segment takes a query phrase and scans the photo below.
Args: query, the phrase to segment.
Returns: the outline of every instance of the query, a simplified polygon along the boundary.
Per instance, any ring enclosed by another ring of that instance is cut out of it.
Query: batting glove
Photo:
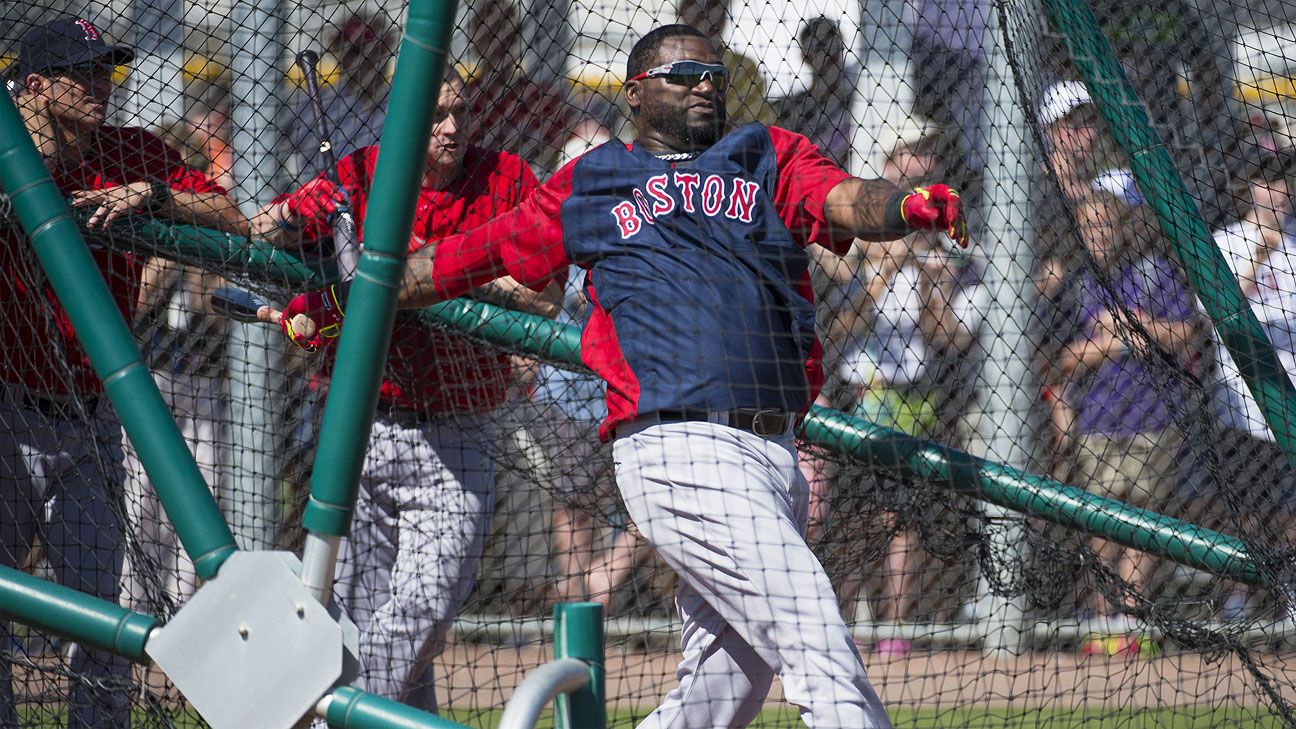
[[[335,284],[322,289],[299,295],[293,298],[284,309],[280,321],[281,329],[292,342],[306,351],[316,352],[320,347],[330,345],[339,336],[344,315]]]
[[[346,199],[344,193],[328,179],[320,178],[311,181],[287,196],[285,200],[288,213],[300,220],[326,220],[333,214],[339,203]]]
[[[944,184],[936,184],[929,187],[917,187],[902,199],[900,209],[903,220],[911,229],[926,230],[944,230],[962,249],[968,246],[966,219],[961,208],[959,192]]]

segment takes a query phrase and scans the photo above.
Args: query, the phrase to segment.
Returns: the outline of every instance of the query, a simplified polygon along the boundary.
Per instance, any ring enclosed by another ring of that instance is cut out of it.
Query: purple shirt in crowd
[[[1162,364],[1149,365],[1127,353],[1104,361],[1097,369],[1082,377],[1069,388],[1069,400],[1077,408],[1076,435],[1098,434],[1124,438],[1165,429],[1173,424],[1174,408],[1182,403],[1184,393],[1180,378],[1167,375]],[[1196,317],[1193,297],[1177,265],[1163,256],[1150,256],[1120,268],[1112,275],[1111,287],[1115,294],[1115,302],[1088,269],[1074,273],[1069,305],[1060,306],[1050,327],[1061,342],[1074,342],[1088,336],[1096,318],[1103,310],[1112,308],[1141,309],[1159,319],[1185,321]]]

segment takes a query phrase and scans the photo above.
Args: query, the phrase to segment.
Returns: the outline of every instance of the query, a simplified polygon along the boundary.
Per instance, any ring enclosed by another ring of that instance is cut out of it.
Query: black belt
[[[404,427],[415,427],[419,425],[426,424],[442,418],[446,414],[427,410],[399,407],[386,403],[379,402],[377,408],[377,415],[385,418]]]
[[[794,422],[794,414],[784,410],[745,408],[719,412],[696,410],[659,410],[654,414],[663,422],[719,422],[717,415],[727,416],[727,426],[750,432],[759,436],[766,437],[785,434]]]
[[[80,416],[75,401],[71,400],[62,401],[38,396],[28,393],[23,393],[19,398],[23,409],[39,413],[48,417],[60,419],[73,419]],[[87,415],[94,415],[97,411],[100,399],[97,397],[81,399],[81,403]]]

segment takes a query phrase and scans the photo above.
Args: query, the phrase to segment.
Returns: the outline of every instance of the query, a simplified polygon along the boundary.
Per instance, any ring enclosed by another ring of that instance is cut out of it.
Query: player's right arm
[[[569,264],[562,241],[561,205],[570,193],[572,164],[568,164],[554,175],[519,206],[470,231],[449,237],[409,254],[396,305],[402,309],[420,308],[465,294],[487,283],[506,276],[535,292],[543,292],[549,284],[565,273]],[[329,336],[321,336],[319,332],[331,332],[335,338],[342,322],[351,281],[295,297],[283,311],[282,325],[286,335],[299,346],[312,350],[322,345]]]

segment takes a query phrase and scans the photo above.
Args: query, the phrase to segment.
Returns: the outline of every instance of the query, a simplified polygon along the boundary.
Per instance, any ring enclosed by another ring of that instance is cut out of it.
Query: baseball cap
[[[1060,120],[1084,105],[1093,103],[1090,95],[1084,84],[1078,81],[1063,81],[1054,84],[1045,90],[1038,112],[1039,121],[1046,127]]]
[[[20,45],[19,56],[15,64],[18,79],[32,73],[40,73],[56,68],[65,68],[100,61],[117,65],[130,62],[134,56],[133,50],[128,47],[107,45],[95,25],[83,18],[66,16],[30,28],[23,37]]]

